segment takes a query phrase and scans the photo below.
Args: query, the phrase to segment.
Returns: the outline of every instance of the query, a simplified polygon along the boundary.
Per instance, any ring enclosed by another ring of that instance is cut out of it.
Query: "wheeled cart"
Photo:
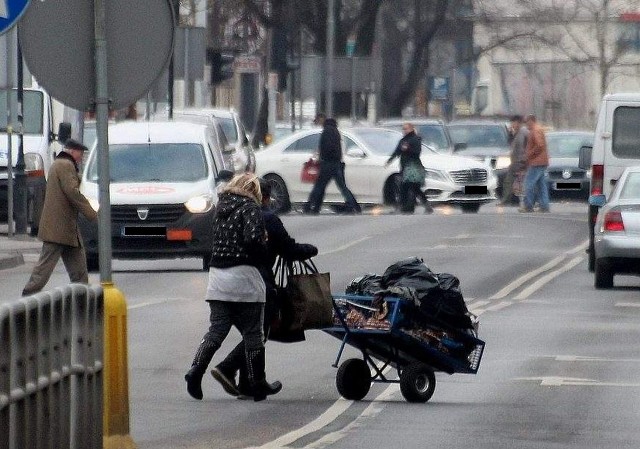
[[[347,295],[333,295],[334,325],[322,330],[342,341],[334,365],[337,369],[336,384],[338,391],[345,399],[360,400],[367,395],[372,382],[389,383],[399,383],[402,395],[409,402],[427,402],[433,395],[436,384],[435,372],[476,374],[486,344],[477,338],[476,332],[456,329],[423,315],[411,302],[394,297],[381,299],[372,297]],[[362,358],[351,358],[339,364],[346,344],[356,348],[362,352]],[[399,379],[391,379],[387,373],[389,366],[397,371]]]

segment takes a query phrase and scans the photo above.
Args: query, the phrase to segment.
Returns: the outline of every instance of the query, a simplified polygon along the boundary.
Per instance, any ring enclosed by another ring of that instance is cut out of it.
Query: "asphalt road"
[[[640,389],[640,348],[637,344],[640,334],[640,279],[616,276],[616,289],[604,292],[593,289],[593,276],[586,271],[586,214],[583,207],[568,205],[548,214],[524,214],[493,208],[476,215],[442,212],[429,216],[305,216],[293,215],[283,218],[290,233],[300,241],[318,244],[321,254],[315,259],[321,271],[331,271],[332,290],[342,292],[350,280],[367,272],[382,273],[389,264],[409,256],[420,256],[433,271],[458,275],[468,307],[480,316],[480,336],[487,344],[478,375],[438,373],[435,395],[426,405],[405,403],[396,385],[375,384],[363,402],[341,400],[335,388],[335,368],[331,367],[341,342],[320,331],[309,331],[305,343],[287,345],[270,342],[267,347],[268,378],[282,380],[284,391],[261,403],[240,401],[226,395],[210,376],[204,379],[205,400],[195,402],[186,393],[183,377],[208,323],[208,309],[203,299],[207,278],[198,261],[114,261],[114,281],[128,299],[131,433],[139,448],[325,448],[562,448],[640,448],[638,393]],[[35,257],[22,267],[1,272],[0,286],[4,291],[21,290]],[[239,339],[235,330],[214,360],[219,360]],[[51,286],[67,282],[61,265],[50,282]],[[345,357],[359,355],[350,349]]]

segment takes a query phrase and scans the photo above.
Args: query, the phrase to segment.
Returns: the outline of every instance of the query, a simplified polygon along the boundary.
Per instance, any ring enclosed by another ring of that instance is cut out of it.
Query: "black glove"
[[[311,244],[298,244],[296,254],[295,260],[300,260],[300,261],[309,259],[316,256],[318,253],[318,248]]]

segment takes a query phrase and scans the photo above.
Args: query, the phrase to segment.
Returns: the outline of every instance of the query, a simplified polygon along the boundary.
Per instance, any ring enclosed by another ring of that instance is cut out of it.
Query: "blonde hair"
[[[245,173],[234,176],[225,187],[223,191],[237,194],[249,197],[255,200],[260,205],[262,201],[262,195],[260,187],[259,179],[254,173]]]

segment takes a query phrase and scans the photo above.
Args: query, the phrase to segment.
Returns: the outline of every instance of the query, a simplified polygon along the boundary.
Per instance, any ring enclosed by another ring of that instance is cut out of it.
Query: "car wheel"
[[[595,276],[594,285],[596,289],[608,289],[613,287],[613,283],[614,273],[609,262],[604,259],[595,259]]]
[[[473,203],[471,204],[462,204],[461,207],[463,213],[478,213],[480,207],[480,203]]]
[[[291,211],[291,206],[290,199],[286,185],[283,179],[277,175],[267,175],[263,178],[271,185],[271,201],[273,209],[276,213],[285,213]]]
[[[385,205],[394,206],[398,206],[400,203],[400,190],[401,178],[399,174],[394,174],[388,178],[384,186],[383,199]]]

